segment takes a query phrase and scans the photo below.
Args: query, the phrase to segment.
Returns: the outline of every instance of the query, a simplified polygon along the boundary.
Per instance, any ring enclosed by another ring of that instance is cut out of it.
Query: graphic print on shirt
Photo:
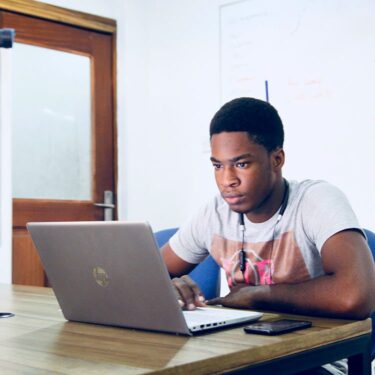
[[[231,287],[239,283],[245,283],[251,285],[265,285],[283,283],[294,283],[311,279],[301,252],[295,240],[292,232],[286,232],[279,238],[272,241],[253,243],[244,243],[244,250],[246,254],[246,267],[244,273],[241,272],[239,264],[239,255],[241,247],[241,242],[226,239],[217,235],[214,235],[211,248],[211,254],[216,261],[225,271],[229,287]]]

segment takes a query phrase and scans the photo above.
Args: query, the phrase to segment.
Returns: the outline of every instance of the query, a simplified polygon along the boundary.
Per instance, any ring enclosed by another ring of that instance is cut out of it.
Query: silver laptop
[[[199,308],[193,311],[182,311],[177,301],[175,292],[150,226],[146,223],[114,222],[106,222],[29,223],[27,226],[40,256],[48,278],[54,291],[64,316],[67,320],[191,335],[192,333],[214,328],[257,320],[263,314],[253,311],[217,308],[213,307]]]

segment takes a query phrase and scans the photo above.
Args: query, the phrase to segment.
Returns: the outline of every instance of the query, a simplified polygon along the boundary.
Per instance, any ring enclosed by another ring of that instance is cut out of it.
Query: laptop
[[[230,325],[254,321],[260,318],[262,314],[254,311],[206,307],[184,312],[178,304],[174,288],[150,227],[148,223],[122,222],[72,222],[28,223],[27,227],[39,254],[50,283],[53,289],[64,316],[67,320],[189,335],[203,331]]]

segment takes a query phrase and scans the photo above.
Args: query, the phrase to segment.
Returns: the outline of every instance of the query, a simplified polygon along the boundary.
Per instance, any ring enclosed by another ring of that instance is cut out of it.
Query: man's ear
[[[285,160],[285,154],[283,148],[277,148],[276,150],[272,151],[271,160],[274,171],[279,170],[281,170],[284,164]]]

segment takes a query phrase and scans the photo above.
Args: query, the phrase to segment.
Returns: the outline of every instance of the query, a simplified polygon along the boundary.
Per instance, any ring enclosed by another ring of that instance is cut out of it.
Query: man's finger
[[[174,293],[179,304],[182,309],[185,305],[185,304],[182,297],[181,296],[178,290],[178,289],[174,283],[172,282],[173,287],[174,285],[173,291],[174,289]]]
[[[195,309],[195,295],[193,290],[189,284],[182,278],[173,278],[172,282],[179,295],[178,300],[183,302],[183,306],[180,301],[179,304],[183,307],[188,308],[186,309],[191,310]]]
[[[203,293],[199,287],[188,275],[185,275],[181,277],[191,289],[193,291],[195,303],[198,306],[204,306],[206,300],[203,294]]]

